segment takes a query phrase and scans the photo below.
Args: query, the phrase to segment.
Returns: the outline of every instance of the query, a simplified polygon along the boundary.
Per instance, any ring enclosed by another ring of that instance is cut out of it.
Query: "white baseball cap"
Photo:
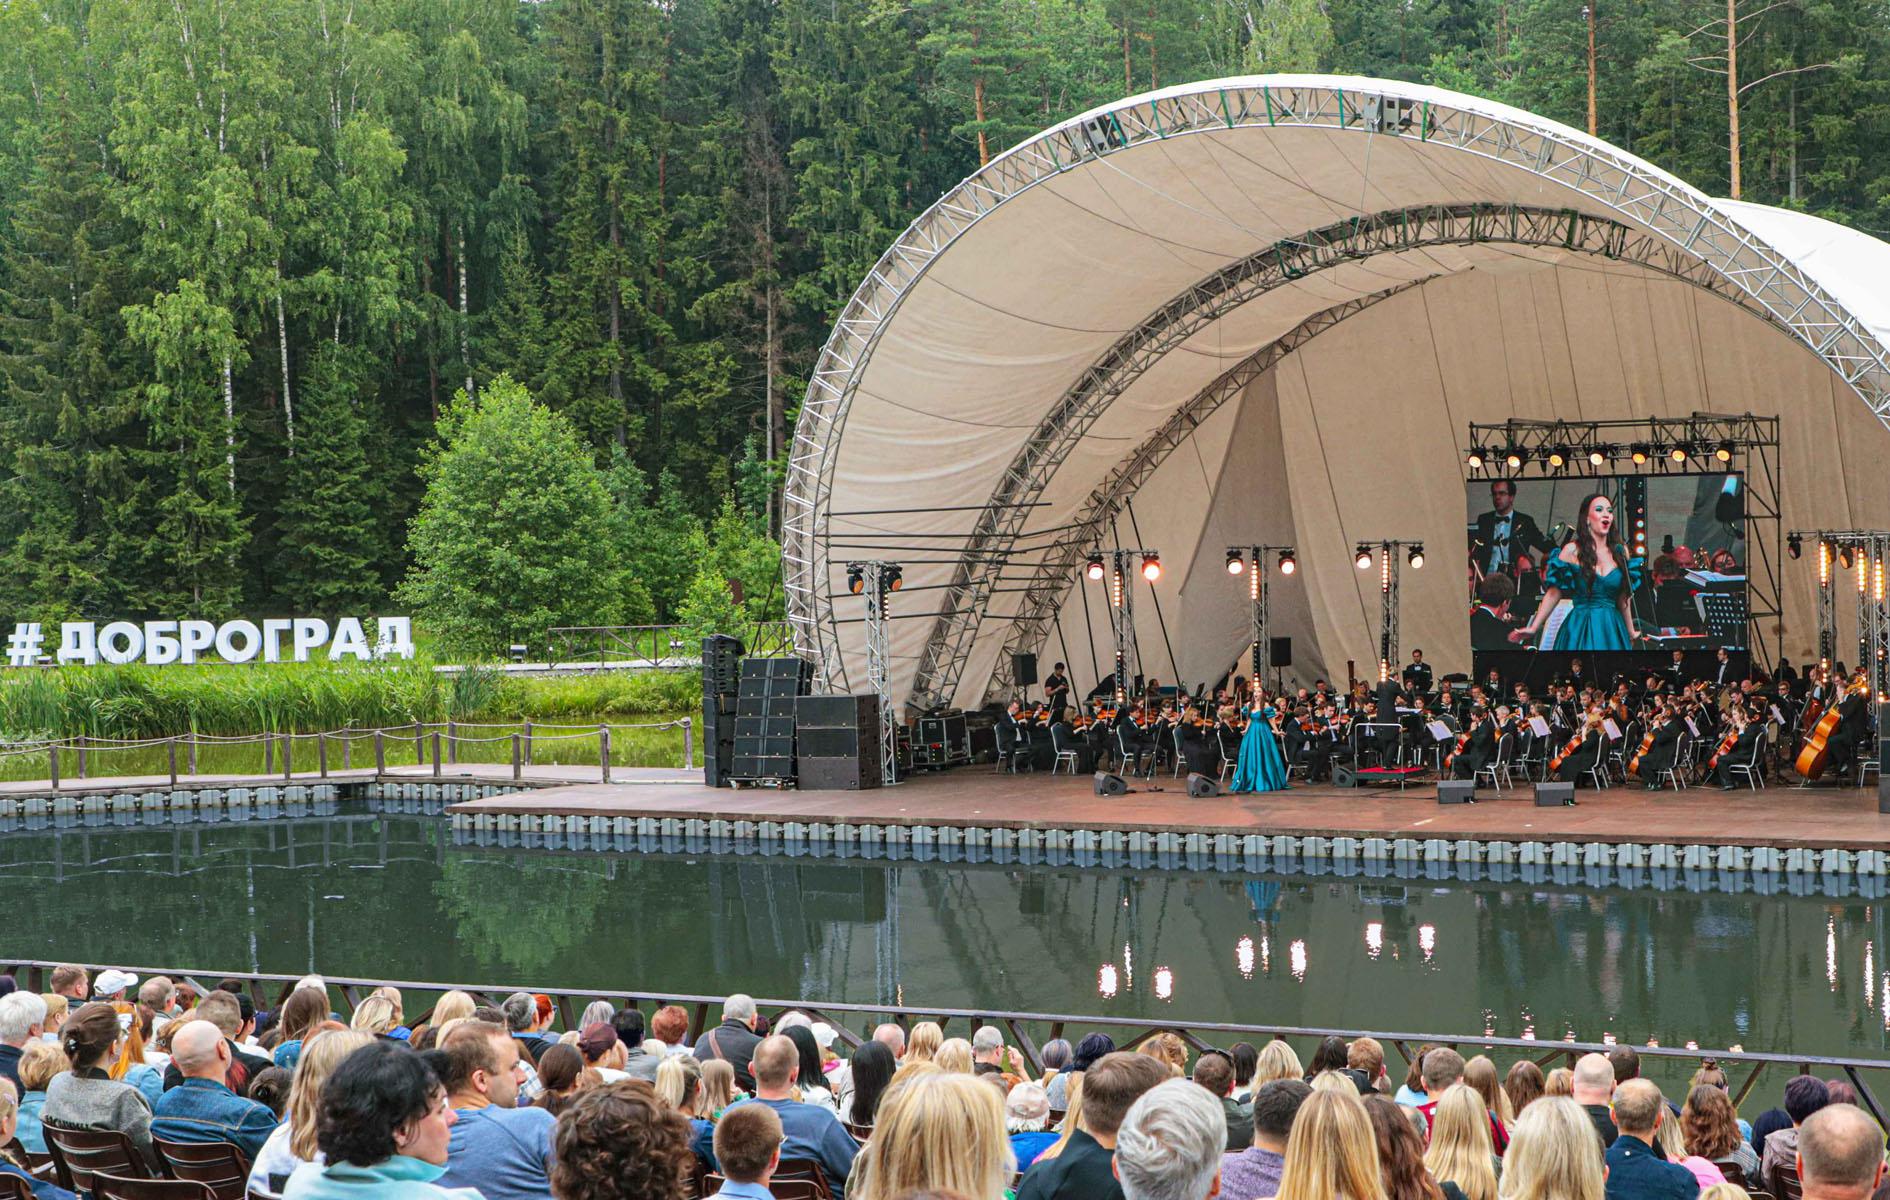
[[[99,974],[94,983],[94,993],[98,996],[110,996],[124,991],[138,984],[139,979],[137,975],[117,969],[106,969]]]
[[[814,1022],[809,1028],[820,1049],[830,1049],[837,1036],[836,1030],[826,1022]]]

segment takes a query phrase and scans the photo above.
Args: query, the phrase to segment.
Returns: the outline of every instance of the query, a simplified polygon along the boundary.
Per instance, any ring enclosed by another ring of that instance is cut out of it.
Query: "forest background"
[[[1799,208],[1884,236],[1890,225],[1890,11],[1867,0],[1527,0],[668,0],[0,0],[0,612],[18,620],[365,613],[408,608],[455,650],[484,655],[552,626],[673,621],[710,629],[777,615],[779,465],[811,363],[849,292],[905,223],[983,161],[1060,118],[1140,90],[1242,72],[1322,70],[1431,83],[1493,97],[1595,132],[1711,192]]]

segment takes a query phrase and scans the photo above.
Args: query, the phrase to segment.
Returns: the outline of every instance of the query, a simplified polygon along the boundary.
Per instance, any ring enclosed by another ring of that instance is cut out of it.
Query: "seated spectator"
[[[1519,1115],[1504,1162],[1500,1192],[1501,1200],[1604,1200],[1604,1175],[1601,1156],[1591,1152],[1595,1126],[1590,1115],[1571,1098],[1546,1096],[1531,1104]]]
[[[1608,1059],[1596,1052],[1581,1057],[1575,1065],[1571,1079],[1571,1097],[1588,1115],[1605,1154],[1620,1134],[1612,1113],[1611,1104],[1615,1083],[1614,1070]]]
[[[308,1162],[322,1163],[317,1141],[322,1089],[327,1078],[346,1057],[376,1040],[370,1035],[356,1031],[323,1033],[308,1041],[293,1073],[286,1119],[279,1123],[252,1162],[247,1190],[251,1195],[280,1197],[295,1169]]]
[[[693,1056],[684,1055],[665,1059],[658,1068],[655,1090],[660,1099],[690,1120],[692,1149],[712,1171],[718,1169],[712,1146],[714,1131],[714,1122],[701,1113],[701,1065]]]
[[[549,1188],[552,1131],[558,1120],[544,1108],[517,1108],[522,1080],[522,1041],[501,1025],[470,1020],[447,1032],[438,1050],[430,1052],[454,1113],[442,1186],[475,1189],[487,1200],[526,1200],[544,1195]]]
[[[828,1086],[819,1046],[810,1027],[801,1024],[782,1031],[794,1044],[799,1056],[797,1070],[797,1100],[838,1114],[832,1090]]]
[[[586,1005],[579,1017],[576,1028],[580,1031],[594,1023],[609,1024],[616,1012],[616,1008],[607,1000],[596,1000]]]
[[[1690,1078],[1687,1087],[1688,1094],[1695,1087],[1705,1085],[1713,1086],[1730,1097],[1730,1082],[1724,1070],[1715,1063],[1709,1060],[1696,1070]],[[1752,1123],[1738,1116],[1735,1109],[1735,1122],[1742,1140],[1750,1140],[1753,1131]],[[1758,1150],[1756,1145],[1753,1149],[1756,1157]]]
[[[914,1071],[898,1081],[884,1098],[871,1141],[861,1153],[854,1195],[860,1200],[897,1200],[921,1192],[955,1193],[978,1200],[1001,1200],[1014,1170],[1014,1156],[1003,1129],[1002,1105],[997,1090],[966,1072]]]
[[[1082,1073],[1081,1124],[1054,1159],[1041,1157],[1024,1176],[1016,1200],[1119,1200],[1124,1194],[1112,1168],[1119,1129],[1129,1109],[1140,1096],[1171,1077],[1166,1065],[1146,1055],[1118,1052],[1103,1056]]]
[[[285,1200],[465,1200],[464,1195],[436,1185],[448,1160],[449,1134],[456,1120],[445,1089],[424,1057],[388,1042],[372,1041],[343,1058],[322,1084],[317,1130],[317,1159],[296,1167],[284,1190]]]
[[[1419,1108],[1430,1100],[1424,1088],[1422,1073],[1423,1065],[1429,1053],[1440,1048],[1434,1044],[1427,1043],[1420,1046],[1416,1055],[1411,1059],[1405,1079],[1395,1095],[1395,1102],[1404,1107]]]
[[[736,1087],[733,1067],[728,1063],[719,1059],[701,1063],[702,1078],[699,1111],[711,1120],[719,1120],[727,1108],[737,1100],[747,1096]]]
[[[543,1109],[555,1117],[567,1107],[584,1083],[584,1063],[582,1054],[575,1046],[559,1043],[547,1050],[539,1065],[539,1078],[543,1091],[531,1101],[531,1106]]]
[[[1679,1124],[1687,1154],[1698,1156],[1722,1168],[1722,1176],[1728,1168],[1738,1173],[1738,1179],[1731,1182],[1751,1181],[1756,1188],[1761,1175],[1760,1158],[1740,1135],[1729,1095],[1719,1087],[1701,1083],[1690,1090],[1683,1108]]]
[[[1052,1080],[1058,1075],[1068,1069],[1073,1056],[1073,1047],[1065,1038],[1055,1038],[1043,1045],[1040,1052],[1040,1059],[1043,1069],[1043,1075],[1039,1081],[1047,1090]]]
[[[32,1154],[47,1154],[42,1128],[42,1112],[46,1097],[46,1090],[53,1078],[70,1069],[71,1064],[59,1046],[43,1041],[35,1041],[26,1047],[19,1065],[20,1085],[16,1137],[23,1149]]]
[[[753,1090],[756,1085],[751,1069],[751,1061],[761,1039],[754,1031],[758,1021],[758,1013],[753,1000],[748,994],[731,994],[724,1002],[722,1023],[697,1039],[696,1056],[703,1063],[715,1058],[727,1061],[734,1068],[737,1085],[745,1090]]]
[[[0,1076],[20,1088],[19,1066],[25,1047],[39,1040],[44,1030],[48,1007],[37,994],[15,991],[0,998]]]
[[[1369,1037],[1360,1037],[1349,1043],[1347,1057],[1347,1073],[1352,1075],[1359,1088],[1361,1095],[1390,1095],[1389,1080],[1385,1070],[1383,1046],[1376,1039]]]
[[[713,1150],[726,1181],[714,1195],[739,1200],[772,1200],[769,1183],[780,1161],[784,1135],[779,1117],[766,1106],[752,1105],[731,1114],[715,1127]]]
[[[606,1083],[620,1082],[632,1077],[623,1069],[627,1059],[627,1052],[615,1029],[608,1022],[592,1022],[583,1026],[577,1041],[577,1047],[583,1057],[585,1068],[595,1073],[599,1081]]]
[[[944,1071],[956,1074],[971,1074],[973,1070],[972,1048],[968,1040],[960,1038],[950,1038],[943,1041],[931,1061]]]
[[[1785,1195],[1782,1179],[1783,1173],[1794,1166],[1797,1152],[1798,1130],[1806,1119],[1829,1103],[1828,1090],[1822,1081],[1805,1074],[1788,1080],[1784,1090],[1784,1109],[1791,1122],[1791,1126],[1774,1131],[1766,1138],[1761,1158],[1761,1185],[1775,1196]]]
[[[646,1037],[644,1017],[634,1006],[627,1006],[614,1014],[610,1023],[624,1052],[624,1061],[621,1068],[628,1077],[653,1082],[658,1065],[667,1053],[654,1053],[650,1047],[651,1038]]]
[[[1067,1110],[1073,1106],[1068,1091],[1072,1079],[1087,1070],[1090,1065],[1116,1049],[1113,1040],[1105,1034],[1094,1033],[1085,1036],[1076,1046],[1067,1071],[1061,1072],[1046,1085],[1047,1095],[1052,1108]]]
[[[1692,1175],[1701,1190],[1727,1182],[1724,1173],[1708,1159],[1688,1153],[1679,1120],[1664,1114],[1655,1131],[1655,1145],[1666,1161],[1680,1165]]]
[[[236,1095],[225,1082],[233,1055],[220,1030],[207,1021],[192,1018],[182,1023],[172,1037],[173,1058],[184,1080],[178,1086],[163,1094],[157,1103],[150,1126],[151,1137],[183,1143],[229,1143],[236,1145],[250,1162],[255,1160],[278,1123],[274,1114],[263,1105]]]
[[[54,993],[44,993],[39,997],[47,1005],[47,1014],[41,1039],[55,1046],[59,1045],[59,1031],[70,1014],[70,1003],[67,997]]]
[[[30,1166],[24,1161],[16,1158],[12,1149],[18,1125],[17,1091],[12,1080],[0,1077],[0,1175],[7,1175],[27,1182],[37,1200],[78,1200],[75,1194],[33,1174]]]
[[[1345,1039],[1329,1035],[1321,1040],[1303,1077],[1310,1083],[1314,1077],[1327,1071],[1344,1071],[1348,1065],[1349,1052]]]
[[[1620,1134],[1606,1154],[1607,1176],[1605,1186],[1606,1200],[1694,1200],[1700,1187],[1693,1174],[1680,1164],[1665,1161],[1653,1150],[1659,1124],[1669,1118],[1659,1089],[1649,1081],[1632,1078],[1615,1088],[1614,1120]]]
[[[398,988],[390,985],[384,985],[375,989],[369,996],[370,1000],[379,999],[386,1000],[390,1005],[394,1023],[393,1027],[386,1031],[386,1035],[400,1041],[411,1041],[412,1031],[405,1026],[404,1005],[402,994]]]
[[[1164,1031],[1151,1036],[1140,1045],[1139,1051],[1167,1064],[1172,1078],[1186,1078],[1188,1073],[1187,1050],[1186,1045],[1178,1035]]]
[[[1007,1088],[1022,1080],[1026,1072],[1026,1066],[1020,1053],[1013,1048],[1007,1048],[1001,1030],[996,1025],[983,1025],[975,1031],[972,1040],[973,1074],[1006,1076]]]
[[[1443,1200],[1447,1193],[1438,1186],[1425,1165],[1423,1141],[1406,1112],[1384,1095],[1371,1095],[1363,1099],[1374,1136],[1386,1200]],[[1462,1200],[1459,1192],[1454,1194],[1453,1200]]]
[[[401,1024],[399,1011],[391,1000],[385,997],[370,995],[357,1007],[349,1023],[351,1028],[369,1033],[374,1036],[404,1041],[405,1039],[394,1037],[394,1032]]]
[[[799,1067],[800,1054],[790,1038],[776,1034],[757,1043],[751,1059],[756,1086],[754,1098],[732,1104],[727,1111],[731,1113],[748,1104],[761,1104],[773,1109],[781,1119],[784,1133],[783,1158],[810,1159],[819,1163],[836,1195],[842,1191],[860,1147],[830,1111],[791,1099]],[[698,1049],[708,1042],[711,1034],[698,1041]]]
[[[1272,1081],[1255,1092],[1252,1108],[1253,1141],[1249,1147],[1225,1156],[1222,1167],[1222,1193],[1224,1200],[1258,1200],[1275,1195],[1279,1191],[1286,1150],[1298,1112],[1312,1093],[1311,1087],[1298,1079]]]
[[[506,1026],[512,1038],[521,1043],[535,1069],[537,1062],[556,1040],[543,1032],[550,1024],[549,1017],[541,1014],[536,997],[529,993],[516,992],[508,996],[501,1008]]]
[[[127,1083],[137,1088],[154,1106],[163,1092],[163,1071],[170,1066],[168,1055],[147,1050],[148,1018],[142,1017],[136,1008],[121,1001],[112,1004],[124,1034],[117,1057],[107,1067],[108,1075],[113,1079]]]
[[[1463,1081],[1482,1097],[1489,1112],[1496,1117],[1504,1132],[1504,1140],[1506,1144],[1508,1126],[1514,1121],[1514,1113],[1507,1093],[1502,1087],[1494,1062],[1487,1055],[1476,1055],[1466,1062]]]
[[[1285,1040],[1276,1038],[1260,1049],[1257,1059],[1253,1082],[1256,1089],[1275,1080],[1290,1079],[1303,1081],[1305,1074],[1298,1056]]]
[[[78,1129],[114,1130],[126,1135],[154,1170],[160,1165],[150,1135],[151,1103],[133,1086],[110,1078],[106,1068],[118,1055],[123,1043],[117,1013],[108,1003],[88,1003],[68,1020],[62,1030],[63,1049],[73,1068],[50,1081],[41,1117],[44,1123]]]
[[[1540,1066],[1527,1059],[1522,1059],[1514,1063],[1504,1078],[1503,1089],[1508,1099],[1511,1113],[1518,1117],[1528,1105],[1545,1094],[1545,1078]]]
[[[1543,1096],[1548,1097],[1573,1098],[1573,1069],[1564,1067],[1553,1069],[1544,1078]]]
[[[897,1060],[892,1049],[877,1039],[863,1044],[855,1051],[849,1064],[848,1077],[851,1087],[841,1102],[838,1115],[845,1123],[869,1127],[874,1124],[879,1104],[897,1069]],[[1046,1096],[1046,1115],[1049,1106]]]
[[[470,994],[460,990],[450,990],[442,995],[424,1021],[412,1031],[411,1044],[418,1050],[432,1049],[436,1045],[440,1030],[448,1021],[465,1019],[473,1014],[476,1003]]]
[[[665,1056],[688,1052],[689,1017],[686,1010],[679,1005],[667,1005],[656,1010],[649,1021],[649,1036],[666,1044]]]
[[[1438,1099],[1451,1087],[1463,1080],[1466,1061],[1454,1050],[1446,1047],[1433,1050],[1423,1056],[1423,1079],[1427,1101],[1416,1107],[1424,1118],[1428,1129],[1434,1122]],[[1496,1113],[1489,1111],[1486,1104],[1485,1109],[1488,1121],[1494,1153],[1499,1156],[1506,1150],[1507,1133]]]
[[[83,1006],[91,996],[90,975],[83,966],[64,964],[54,968],[49,981],[51,993],[67,998],[69,1005]]]
[[[1025,1081],[1011,1088],[1005,1101],[1005,1131],[1010,1139],[1018,1171],[1026,1170],[1043,1150],[1058,1140],[1058,1134],[1048,1129],[1049,1106],[1047,1096],[1041,1084]]]
[[[1226,1127],[1224,1153],[1231,1153],[1251,1147],[1253,1140],[1253,1116],[1251,1107],[1240,1103],[1232,1098],[1234,1071],[1231,1057],[1220,1051],[1203,1052],[1196,1062],[1192,1081],[1208,1090],[1222,1108]]]
[[[1219,1099],[1187,1081],[1172,1078],[1139,1097],[1131,1107],[1118,1133],[1115,1165],[1126,1200],[1211,1200],[1219,1194],[1225,1123]],[[1231,1061],[1228,1068],[1231,1092]]]
[[[277,1024],[282,1040],[278,1042],[273,1053],[273,1064],[293,1071],[304,1041],[313,1030],[329,1019],[331,1010],[325,988],[298,986],[282,1004]]]
[[[1806,1118],[1798,1128],[1797,1172],[1802,1183],[1804,1200],[1859,1200],[1872,1195],[1885,1178],[1884,1141],[1883,1132],[1864,1110],[1849,1104],[1831,1104]]]
[[[1251,1043],[1240,1041],[1234,1043],[1228,1050],[1235,1069],[1235,1083],[1234,1098],[1244,1103],[1251,1102],[1255,1089],[1253,1076],[1257,1067],[1258,1051]]]
[[[1430,1138],[1424,1164],[1449,1198],[1454,1190],[1467,1200],[1497,1200],[1497,1162],[1491,1132],[1491,1115],[1479,1094],[1467,1084],[1457,1082],[1442,1090],[1440,1100],[1429,1106]],[[1439,1096],[1439,1086],[1427,1063],[1427,1093]]]
[[[922,1021],[913,1025],[908,1038],[907,1050],[903,1058],[906,1062],[931,1062],[944,1040],[942,1028],[936,1022]]]
[[[1374,1131],[1365,1107],[1355,1093],[1329,1089],[1309,1095],[1294,1118],[1278,1193],[1279,1200],[1385,1200]]]
[[[292,1072],[272,1066],[257,1074],[251,1081],[247,1098],[263,1105],[279,1121],[286,1112],[293,1076]]]
[[[138,993],[138,1010],[145,1021],[149,1023],[153,1036],[163,1032],[179,1012],[176,985],[166,976],[153,976],[140,985]]]

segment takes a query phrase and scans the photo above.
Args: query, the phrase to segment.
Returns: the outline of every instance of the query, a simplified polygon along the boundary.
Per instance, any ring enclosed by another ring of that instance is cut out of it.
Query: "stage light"
[[[1563,447],[1551,447],[1545,455],[1545,460],[1548,466],[1552,469],[1560,470],[1566,465],[1567,453]]]
[[[1510,447],[1505,453],[1505,463],[1512,471],[1521,467],[1523,460],[1520,451],[1514,447]]]
[[[1731,441],[1722,441],[1715,451],[1715,458],[1722,463],[1730,462],[1733,455],[1734,445]]]
[[[1231,548],[1226,551],[1226,571],[1233,576],[1238,576],[1243,572],[1245,565],[1242,553],[1239,549]]]
[[[1104,559],[1098,554],[1091,554],[1088,559],[1085,570],[1088,579],[1092,581],[1099,581],[1104,577],[1105,571]]]
[[[1650,447],[1644,443],[1635,443],[1631,449],[1631,459],[1635,466],[1645,465],[1650,458]]]
[[[882,569],[882,586],[886,591],[891,592],[900,590],[903,583],[903,574],[902,567],[898,565],[890,565]]]
[[[1424,549],[1420,543],[1411,547],[1408,554],[1408,563],[1414,569],[1421,569],[1425,561]]]
[[[1296,569],[1296,558],[1293,550],[1289,549],[1280,550],[1278,561],[1278,569],[1282,575],[1292,575]]]
[[[1795,560],[1800,558],[1802,553],[1802,541],[1800,535],[1795,532],[1788,535],[1787,546],[1789,556]]]
[[[1355,566],[1360,570],[1367,570],[1371,568],[1373,560],[1370,548],[1361,543],[1357,548],[1355,556]]]
[[[1144,556],[1141,565],[1141,573],[1143,578],[1151,584],[1159,580],[1162,572],[1159,556],[1151,553]]]
[[[1485,453],[1482,447],[1473,447],[1467,456],[1466,463],[1472,471],[1481,471],[1485,464]]]
[[[1847,546],[1840,549],[1838,555],[1838,560],[1840,567],[1847,570],[1851,568],[1853,564],[1853,558],[1851,549]]]
[[[1602,446],[1589,449],[1587,458],[1591,466],[1598,467],[1604,466],[1608,460],[1613,457],[1613,446]]]
[[[848,590],[851,594],[859,595],[864,591],[864,575],[863,568],[857,564],[850,564],[847,569],[846,581]]]
[[[1670,451],[1670,460],[1677,464],[1686,462],[1689,455],[1689,446],[1685,443],[1680,443],[1673,446]]]

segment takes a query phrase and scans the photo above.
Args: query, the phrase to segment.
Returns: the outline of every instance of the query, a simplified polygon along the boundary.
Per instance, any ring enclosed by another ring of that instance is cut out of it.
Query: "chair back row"
[[[60,1185],[70,1191],[98,1193],[94,1177],[171,1186],[169,1191],[126,1196],[124,1200],[195,1200],[201,1194],[203,1200],[244,1200],[250,1166],[238,1147],[230,1143],[185,1143],[153,1139],[171,1179],[153,1179],[142,1155],[124,1133],[114,1130],[73,1129],[45,1122],[44,1133]]]

